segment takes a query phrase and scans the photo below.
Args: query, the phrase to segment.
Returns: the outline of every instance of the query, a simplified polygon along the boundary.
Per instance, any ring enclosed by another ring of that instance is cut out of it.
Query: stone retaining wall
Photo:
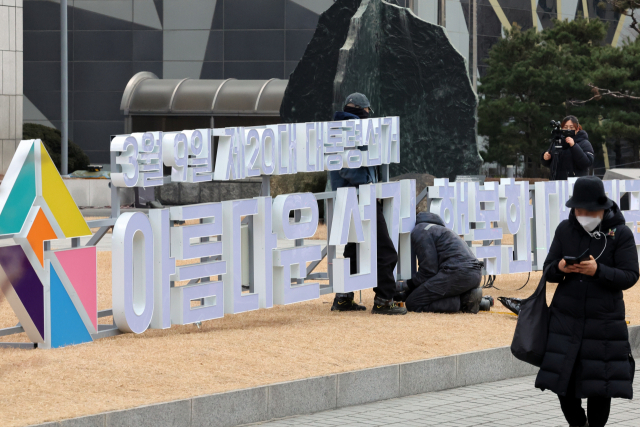
[[[537,374],[538,369],[514,358],[508,346],[492,349],[355,371],[305,379],[157,404],[39,425],[50,427],[111,427],[122,426],[153,427],[229,427],[350,406],[394,398]],[[630,340],[634,357],[640,355],[640,326],[629,327]]]

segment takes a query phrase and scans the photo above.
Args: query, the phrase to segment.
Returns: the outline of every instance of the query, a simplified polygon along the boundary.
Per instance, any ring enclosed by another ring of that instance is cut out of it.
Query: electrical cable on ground
[[[496,277],[495,275],[484,276],[485,281],[484,279],[483,283],[482,288],[485,289],[495,288],[497,290],[501,290],[494,285]]]
[[[502,289],[496,287],[495,285],[496,275],[486,275],[488,276],[483,276],[483,281],[482,288],[484,289],[488,289],[493,288],[497,290],[501,290]],[[531,272],[529,272],[527,280],[523,286],[515,290],[518,291],[524,289],[527,285],[530,279],[530,276]]]
[[[530,276],[531,272],[529,272],[528,275],[527,281],[525,283],[521,288],[517,289],[518,291],[523,289],[528,283],[530,279]]]

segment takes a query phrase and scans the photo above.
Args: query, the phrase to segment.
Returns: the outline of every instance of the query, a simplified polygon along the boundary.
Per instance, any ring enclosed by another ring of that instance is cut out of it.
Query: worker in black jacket
[[[572,197],[566,202],[566,206],[572,208],[568,219],[559,224],[544,264],[547,282],[559,283],[551,304],[547,347],[535,384],[537,388],[550,390],[558,395],[563,413],[571,426],[603,427],[609,418],[611,398],[633,399],[632,385],[635,367],[628,338],[623,291],[632,287],[639,279],[638,254],[632,231],[625,225],[625,219],[617,205],[605,195],[602,181],[595,176],[581,177],[576,181]],[[586,251],[590,260],[569,266],[563,258],[581,256]],[[587,415],[580,404],[583,398],[588,398]]]
[[[565,180],[569,177],[576,177],[587,176],[589,167],[593,164],[594,158],[594,151],[592,146],[588,139],[588,133],[581,128],[578,119],[574,116],[568,116],[561,122],[562,130],[571,130],[575,131],[575,137],[565,137],[558,149],[557,141],[553,141],[548,151],[543,153],[541,164],[551,169],[551,180]]]
[[[406,306],[409,311],[420,312],[439,312],[444,313],[461,311],[474,313],[478,313],[482,297],[482,290],[479,286],[482,277],[481,272],[482,264],[471,251],[467,244],[454,232],[446,227],[443,221],[438,215],[428,212],[421,212],[417,215],[415,228],[411,233],[411,244],[418,260],[418,271],[406,283],[403,291],[394,298],[406,301]]]
[[[394,302],[393,297],[396,290],[396,284],[394,272],[398,259],[398,255],[388,230],[387,224],[383,215],[383,205],[379,199],[376,203],[377,263],[377,271],[378,281],[373,290],[375,294],[374,303],[372,309],[372,314],[403,315],[408,311]],[[355,169],[342,169],[338,171],[331,171],[330,180],[333,192],[345,187],[356,187],[377,182],[377,171],[375,167],[363,166]],[[373,111],[367,97],[363,94],[355,92],[345,98],[343,111],[334,112],[333,121],[367,119]],[[333,311],[363,311],[367,308],[356,303],[354,299],[354,292],[348,293],[336,293],[331,309]],[[350,242],[345,247],[343,256],[350,259],[350,274],[357,274],[357,252],[356,243]],[[364,152],[368,146],[361,146],[357,148]]]

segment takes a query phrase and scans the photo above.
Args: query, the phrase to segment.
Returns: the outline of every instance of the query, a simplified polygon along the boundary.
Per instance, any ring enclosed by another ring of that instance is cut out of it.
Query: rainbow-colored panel
[[[90,230],[40,139],[20,142],[0,188],[0,235],[13,235],[16,246],[0,247],[0,291],[4,294],[30,339],[47,347],[59,347],[93,341],[91,335],[97,333],[96,248],[91,247],[54,251],[44,251],[45,241],[92,235]]]

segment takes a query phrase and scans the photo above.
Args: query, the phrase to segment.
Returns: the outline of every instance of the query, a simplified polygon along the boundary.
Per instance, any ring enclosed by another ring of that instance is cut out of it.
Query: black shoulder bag
[[[549,308],[546,301],[546,278],[547,268],[544,272],[538,286],[533,294],[522,301],[515,331],[511,346],[511,352],[517,359],[536,366],[540,368],[546,349],[548,335],[549,315]]]

